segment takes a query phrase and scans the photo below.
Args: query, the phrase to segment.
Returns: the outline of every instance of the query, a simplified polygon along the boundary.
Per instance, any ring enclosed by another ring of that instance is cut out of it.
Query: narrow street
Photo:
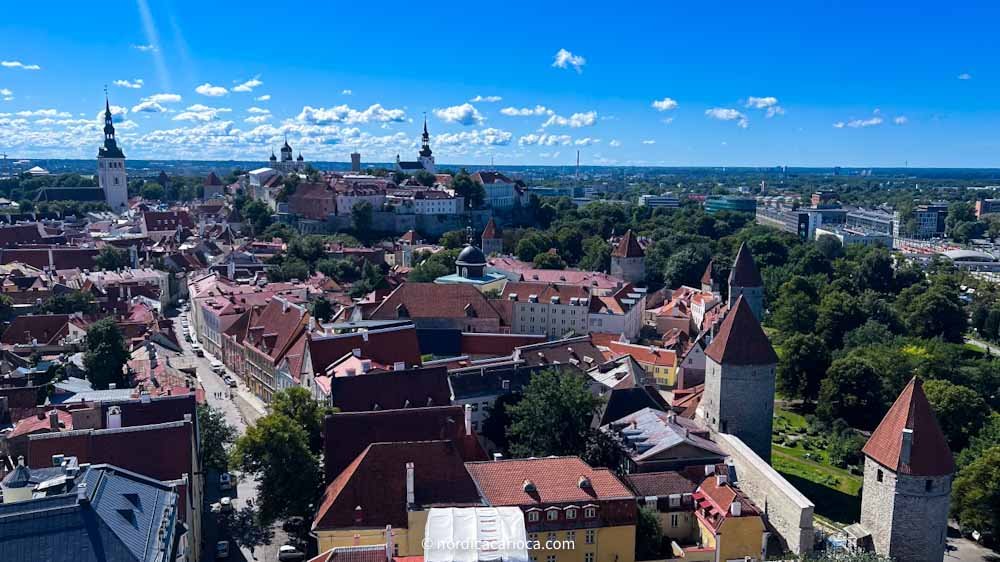
[[[183,352],[183,360],[196,368],[198,380],[204,391],[207,404],[224,413],[226,421],[235,428],[240,436],[245,434],[249,426],[266,413],[266,406],[250,393],[242,384],[237,388],[230,388],[219,374],[212,371],[211,366],[212,356],[206,353],[203,357],[198,357],[191,348],[192,342],[185,341],[181,318],[190,319],[186,312],[181,312],[173,319],[177,336]],[[219,501],[220,497],[231,496],[234,509],[243,508],[251,498],[257,504],[257,482],[254,476],[237,473],[232,474],[236,484],[234,489],[220,492],[216,474],[205,474],[217,480],[210,482],[206,481],[205,497],[208,503]],[[278,547],[287,542],[280,525],[276,525],[272,544],[257,548],[252,556],[246,548],[237,554],[235,543],[230,545],[231,550],[229,560],[277,560]],[[205,553],[212,553],[205,561],[214,560],[214,543],[206,545]],[[196,342],[196,334],[192,334]]]

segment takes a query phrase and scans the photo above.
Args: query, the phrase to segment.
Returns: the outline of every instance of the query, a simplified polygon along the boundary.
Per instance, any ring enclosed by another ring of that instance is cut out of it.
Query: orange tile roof
[[[624,343],[617,341],[611,341],[606,344],[608,348],[619,356],[626,355],[631,355],[638,363],[649,364],[662,367],[672,367],[676,365],[676,353],[673,351],[653,346],[645,346],[641,345]]]
[[[864,454],[894,472],[918,476],[939,476],[953,473],[955,469],[952,453],[923,390],[921,381],[915,376],[904,389],[873,433],[863,449]],[[909,462],[904,464],[902,457],[903,437],[904,428],[912,430],[912,439]]]
[[[599,500],[629,498],[634,496],[624,484],[608,469],[591,467],[578,457],[547,457],[466,463],[467,470],[475,481],[483,497],[493,506],[535,505],[545,503],[584,502]],[[579,486],[580,477],[587,477],[592,485],[588,488]],[[534,492],[524,490],[525,480],[529,480],[536,487]]]
[[[613,257],[644,257],[645,254],[642,248],[632,230],[630,228],[619,242],[612,254]]]

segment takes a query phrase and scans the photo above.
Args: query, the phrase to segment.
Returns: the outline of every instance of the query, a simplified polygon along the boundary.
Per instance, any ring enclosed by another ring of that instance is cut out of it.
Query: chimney
[[[913,430],[905,427],[902,432],[902,441],[900,453],[900,464],[910,465],[910,461],[913,438]]]
[[[372,368],[372,361],[369,359],[362,359],[361,364],[361,369],[362,373],[368,373]]]
[[[109,383],[108,388],[110,390],[115,390],[117,386],[116,383]]]
[[[718,487],[722,487],[728,483],[728,475],[724,474],[717,474],[716,477],[717,482],[716,482]]]
[[[406,470],[406,495],[407,507],[413,506],[415,502],[414,467],[414,462],[407,462],[405,466]]]
[[[472,408],[470,404],[466,404],[464,407],[464,412],[465,432],[467,436],[471,436],[473,434],[472,429]]]
[[[51,410],[48,414],[50,429],[53,431],[58,432],[60,428],[59,423],[58,414],[56,410]]]
[[[54,454],[51,458],[53,467],[60,467],[65,459],[64,455],[60,454]]]
[[[354,523],[360,525],[363,521],[364,517],[363,516],[363,511],[362,506],[358,505],[354,510]]]
[[[733,501],[730,507],[730,512],[732,516],[737,517],[741,517],[742,508],[742,504],[738,501]]]

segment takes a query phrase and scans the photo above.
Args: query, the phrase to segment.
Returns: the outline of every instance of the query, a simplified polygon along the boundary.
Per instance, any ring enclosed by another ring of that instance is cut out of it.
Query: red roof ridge
[[[729,277],[729,285],[739,287],[763,287],[763,282],[761,276],[746,242],[742,242],[734,262],[734,265]]]
[[[619,242],[612,254],[615,257],[644,257],[645,253],[631,229],[629,229]]]
[[[705,351],[706,355],[720,364],[725,363],[739,365],[763,365],[776,364],[778,360],[777,356],[767,337],[746,301],[741,294],[733,309],[726,316],[717,334]]]
[[[940,476],[953,473],[955,469],[952,453],[922,387],[920,379],[914,376],[900,394],[871,436],[862,451],[865,455],[894,472],[918,476]],[[910,441],[908,448],[905,439]],[[904,432],[909,436],[904,439]]]

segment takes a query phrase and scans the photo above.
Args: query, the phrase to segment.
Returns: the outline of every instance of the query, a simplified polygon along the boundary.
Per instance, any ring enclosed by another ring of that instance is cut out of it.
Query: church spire
[[[422,157],[431,157],[432,151],[429,145],[429,135],[427,125],[426,113],[424,116],[424,124],[422,136],[422,146],[419,155]]]

